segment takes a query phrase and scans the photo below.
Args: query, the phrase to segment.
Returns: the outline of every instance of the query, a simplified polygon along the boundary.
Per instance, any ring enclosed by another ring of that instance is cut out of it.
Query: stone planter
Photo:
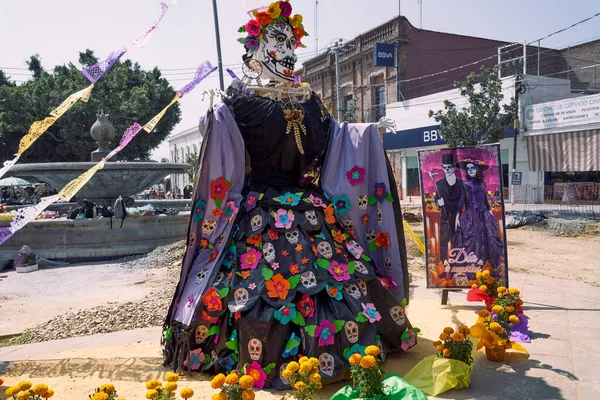
[[[32,272],[38,270],[38,264],[35,264],[33,265],[19,266],[15,267],[16,272],[19,273],[25,273]]]

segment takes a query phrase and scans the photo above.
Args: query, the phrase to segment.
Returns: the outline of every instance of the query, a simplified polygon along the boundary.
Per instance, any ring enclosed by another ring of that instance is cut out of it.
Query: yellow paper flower
[[[318,373],[312,373],[309,378],[311,382],[316,383],[320,382],[321,380],[321,375]]]
[[[224,374],[221,373],[217,375],[212,379],[210,384],[213,389],[218,389],[222,387],[225,381],[225,377]]]
[[[276,19],[280,16],[281,10],[279,4],[279,2],[272,2],[268,7],[267,11],[266,11],[272,19]]]
[[[516,324],[519,324],[520,320],[516,315],[511,315],[509,318],[509,322]]]
[[[490,277],[490,271],[486,270],[484,270],[483,272],[482,270],[481,276],[482,278],[486,278]]]
[[[147,390],[145,397],[148,399],[156,399],[158,396],[158,391],[154,389]],[[94,398],[91,400],[100,400]],[[108,399],[108,397],[105,398]]]
[[[287,367],[290,371],[294,372],[298,371],[300,367],[298,363],[294,361],[293,361],[289,363]]]
[[[507,290],[507,288],[503,286],[501,286],[497,288],[497,292],[500,294],[501,293],[505,293]]]
[[[450,339],[450,338],[449,334],[443,332],[443,333],[440,334],[439,339],[443,341],[446,341]]]
[[[249,375],[244,375],[240,378],[239,383],[241,388],[242,387],[244,389],[249,389],[253,386],[254,382],[254,378]]]
[[[451,352],[449,348],[445,348],[443,351],[443,354],[445,357],[449,357],[451,354]]]
[[[481,290],[485,292],[486,292],[488,288],[487,287],[486,285],[482,285],[478,288]]]
[[[194,395],[194,391],[190,388],[183,388],[180,392],[180,396],[185,399],[190,398]]]
[[[293,374],[293,372],[287,369],[285,369],[282,373],[282,377],[286,379],[289,379]]]
[[[50,388],[49,388],[45,394],[44,394],[40,396],[47,399],[50,398],[54,395],[54,390]]]
[[[515,310],[515,307],[513,306],[506,306],[505,308],[506,312],[511,313]]]
[[[380,354],[380,349],[378,346],[370,345],[371,346],[367,346],[365,350],[366,355],[377,356]]]
[[[25,391],[29,390],[32,386],[31,382],[27,381],[24,381],[20,382],[16,385],[19,387],[20,391]]]
[[[478,315],[483,318],[489,317],[490,314],[489,313],[486,309],[483,309],[478,312]]]
[[[178,382],[179,380],[179,376],[178,374],[173,372],[170,372],[166,374],[165,380],[168,382]]]
[[[24,391],[22,391],[18,393],[17,398],[17,400],[28,400],[30,396],[30,394],[28,390]],[[108,398],[109,397],[105,398],[108,399]]]
[[[146,383],[146,389],[150,390],[155,389],[160,386],[161,386],[161,384],[158,380],[154,379],[152,379]]]
[[[361,361],[362,357],[360,354],[356,353],[355,353],[350,356],[349,361],[351,365],[358,365]]]
[[[251,390],[244,390],[242,393],[242,400],[254,400],[255,398],[255,393]]]
[[[219,393],[214,394],[211,399],[214,400],[227,400],[227,394],[223,392],[219,392]]]
[[[361,367],[368,369],[374,367],[376,364],[376,358],[370,355],[367,355],[363,357],[362,358],[360,362]]]
[[[99,387],[100,391],[103,391],[109,394],[115,392],[115,388],[113,384],[104,384]]]
[[[456,342],[460,342],[464,341],[465,338],[463,334],[459,332],[456,332],[453,336],[453,340]]]
[[[302,381],[299,381],[295,383],[294,386],[295,389],[301,391],[305,389],[306,387],[306,383]]]
[[[37,384],[33,387],[33,391],[35,395],[41,395],[47,392],[48,391],[48,387],[46,384],[40,383],[42,384]]]
[[[232,371],[225,379],[225,383],[231,385],[236,384],[239,380],[237,373],[233,372]]]
[[[167,382],[165,385],[165,389],[170,392],[174,392],[177,390],[178,386],[179,385],[175,382]]]
[[[289,20],[290,24],[294,27],[297,27],[301,25],[303,20],[303,19],[302,15],[298,14],[295,14],[289,18]]]
[[[443,330],[443,332],[449,335],[453,334],[454,333],[454,329],[450,327],[445,327]]]

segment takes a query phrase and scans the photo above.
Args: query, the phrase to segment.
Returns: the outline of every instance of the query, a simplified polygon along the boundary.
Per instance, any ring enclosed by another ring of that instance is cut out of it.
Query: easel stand
[[[444,289],[442,290],[441,305],[447,305],[448,298],[448,294],[450,291],[455,292],[460,292],[463,290],[461,289]]]

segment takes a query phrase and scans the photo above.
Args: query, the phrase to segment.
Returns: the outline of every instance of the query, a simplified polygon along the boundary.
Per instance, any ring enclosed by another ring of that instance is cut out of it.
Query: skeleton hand
[[[379,120],[378,124],[378,128],[381,135],[382,134],[387,130],[389,129],[392,133],[396,133],[396,125],[394,120],[388,117],[383,117]]]
[[[439,207],[443,207],[444,206],[444,202],[443,198],[439,198],[437,202]]]
[[[455,230],[459,230],[457,229],[460,228],[460,221],[459,216],[457,213],[455,224]]]

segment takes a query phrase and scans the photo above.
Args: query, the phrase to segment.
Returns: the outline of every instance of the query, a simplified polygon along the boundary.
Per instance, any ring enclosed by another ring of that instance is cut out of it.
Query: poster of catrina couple
[[[422,194],[427,284],[427,288],[470,288],[475,282],[477,273],[488,269],[492,276],[500,281],[504,286],[508,286],[507,252],[503,194],[502,169],[499,144],[482,146],[448,149],[422,150],[418,152],[421,190]]]

